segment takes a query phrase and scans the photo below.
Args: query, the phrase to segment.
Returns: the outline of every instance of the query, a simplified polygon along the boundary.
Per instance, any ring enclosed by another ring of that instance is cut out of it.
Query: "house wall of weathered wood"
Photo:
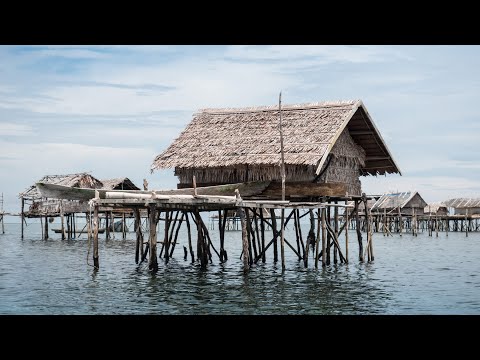
[[[467,210],[466,208],[455,208],[454,211],[455,215],[465,215]],[[476,207],[477,208],[468,208],[468,215],[471,215],[480,214],[480,208]]]
[[[318,178],[315,172],[317,168],[318,164],[312,165],[294,165],[286,164],[285,168],[286,182],[312,182],[316,179],[317,183],[336,183],[345,184],[349,195],[361,195],[360,168],[365,165],[365,153],[364,149],[355,143],[349,134],[348,130],[344,129],[330,152],[331,159],[325,162]],[[255,181],[281,180],[281,168],[279,163],[278,166],[267,166],[259,164],[260,165],[243,165],[220,167],[196,168],[175,168],[175,174],[179,180],[178,188],[192,187],[193,179],[195,175],[197,186],[204,186]]]

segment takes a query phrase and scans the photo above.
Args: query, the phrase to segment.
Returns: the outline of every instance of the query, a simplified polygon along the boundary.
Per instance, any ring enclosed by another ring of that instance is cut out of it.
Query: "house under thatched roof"
[[[375,203],[372,207],[372,211],[381,212],[385,210],[388,212],[392,211],[393,212],[399,208],[400,208],[402,213],[411,214],[412,212],[412,208],[415,209],[415,214],[423,214],[425,206],[427,206],[427,204],[418,192],[401,192],[395,193],[383,194]]]
[[[101,180],[102,184],[103,184],[102,188],[104,189],[113,190],[140,190],[131,180],[125,177],[124,178],[104,179]]]
[[[62,175],[47,175],[36,182],[39,182],[67,186],[87,188],[102,188],[103,185],[102,182],[89,174],[84,172],[85,173],[81,173]],[[42,197],[35,184],[31,186],[23,192],[19,194],[19,197],[32,200],[43,198]]]
[[[460,215],[464,215],[468,212],[469,215],[480,214],[480,198],[455,198],[444,201],[446,206],[451,207],[455,209],[455,214]]]
[[[444,203],[440,202],[435,202],[437,203],[431,203],[424,207],[424,214],[427,215],[448,215],[449,212],[446,205]]]
[[[360,175],[372,175],[401,172],[362,102],[358,101],[327,102],[282,106],[282,122],[286,179],[287,184],[294,182],[340,184],[335,195],[361,195]],[[154,159],[151,169],[175,168],[175,175],[181,180],[177,187],[191,187],[194,175],[198,186],[204,186],[254,181],[281,181],[281,156],[278,107],[274,106],[263,107],[228,109],[206,109],[194,114],[193,120],[173,143],[162,153]]]

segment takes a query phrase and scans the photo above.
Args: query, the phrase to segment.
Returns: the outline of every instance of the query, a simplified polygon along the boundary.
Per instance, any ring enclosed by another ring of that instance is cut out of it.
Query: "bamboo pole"
[[[95,203],[94,210],[94,222],[93,227],[94,225],[93,244],[93,257],[94,267],[95,269],[99,269],[99,264],[98,243],[98,239],[99,221],[99,217],[98,210],[99,212],[99,207],[98,203]]]
[[[348,226],[349,222],[348,209],[346,206],[344,210],[345,212],[345,260],[347,264],[348,262]],[[348,203],[347,199],[346,201],[345,199],[345,205],[349,204]]]
[[[149,219],[150,230],[149,231],[149,249],[150,253],[149,260],[149,270],[155,273],[158,269],[157,254],[157,230],[156,232],[158,218],[155,204],[150,204],[149,206],[150,210]]]

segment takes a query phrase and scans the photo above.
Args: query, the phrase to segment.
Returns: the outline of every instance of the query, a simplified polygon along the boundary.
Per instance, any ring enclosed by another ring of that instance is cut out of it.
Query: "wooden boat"
[[[234,200],[235,193],[235,189],[239,190],[241,196],[250,196],[259,194],[267,188],[271,181],[266,181],[262,182],[251,182],[202,187],[196,188],[196,197],[194,188],[173,189],[165,190],[114,190],[100,189],[82,188],[39,182],[35,184],[43,197],[54,199],[81,200],[87,201],[96,197],[95,192],[97,191],[100,199],[123,199],[127,198],[138,199],[166,199],[173,197],[180,199],[200,198],[205,196],[221,198],[225,198],[225,200]]]

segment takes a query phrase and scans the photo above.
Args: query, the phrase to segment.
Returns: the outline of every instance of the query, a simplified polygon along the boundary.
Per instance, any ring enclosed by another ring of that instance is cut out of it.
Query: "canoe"
[[[190,188],[161,190],[115,190],[72,187],[61,185],[37,182],[36,185],[42,197],[53,199],[79,200],[87,201],[94,198],[97,190],[100,199],[115,198],[144,198],[142,199],[154,198],[161,199],[170,196],[182,198],[189,198],[194,196],[194,189]],[[262,193],[269,185],[271,181],[264,181],[262,182],[251,182],[201,187],[197,187],[197,195],[202,196],[235,197],[235,188],[239,190],[241,196],[252,196]]]

